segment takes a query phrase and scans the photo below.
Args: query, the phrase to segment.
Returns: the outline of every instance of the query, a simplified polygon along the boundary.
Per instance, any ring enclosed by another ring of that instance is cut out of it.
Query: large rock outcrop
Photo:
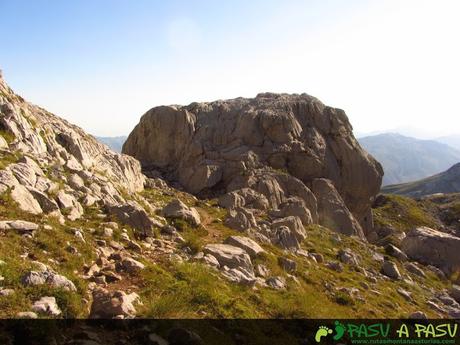
[[[167,179],[178,182],[189,192],[199,195],[220,195],[233,192],[231,196],[223,200],[227,208],[245,207],[277,210],[290,199],[291,208],[284,211],[293,212],[305,222],[334,218],[326,223],[337,231],[362,236],[373,225],[369,206],[380,188],[383,172],[379,163],[362,150],[352,133],[352,128],[344,111],[326,106],[315,98],[305,94],[295,95],[264,93],[253,99],[236,98],[238,99],[205,103],[193,103],[187,106],[164,106],[153,108],[146,113],[129,136],[123,147],[123,152],[140,160],[145,171],[160,172]],[[317,178],[327,179],[334,192],[333,200],[324,200],[323,188],[318,188],[320,196],[311,188]],[[326,205],[327,213],[323,214],[323,208],[318,206],[318,199],[321,205]],[[308,211],[302,212],[302,204]],[[330,208],[337,206],[337,211]]]

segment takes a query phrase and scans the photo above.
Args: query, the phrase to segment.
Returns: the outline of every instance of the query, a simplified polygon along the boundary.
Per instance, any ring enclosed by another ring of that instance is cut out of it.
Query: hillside
[[[382,165],[384,170],[383,185],[387,185],[414,181],[442,172],[460,161],[460,152],[450,146],[431,140],[421,140],[392,133],[386,133],[373,136],[364,137],[359,139],[361,146],[378,160]]]
[[[126,136],[108,137],[102,137],[96,136],[95,138],[100,142],[106,145],[111,149],[116,152],[121,153],[122,149],[122,147],[127,138]]]
[[[427,195],[438,193],[456,193],[460,192],[460,163],[453,166],[446,171],[420,180],[408,183],[385,186],[382,190],[383,192],[388,193],[404,195],[414,197],[421,197]]]
[[[266,95],[246,102],[260,110],[240,111],[238,100],[230,104],[195,104],[186,109],[167,107],[151,112],[140,121],[144,124],[163,116],[163,110],[176,116],[176,121],[160,122],[179,136],[169,136],[168,131],[156,139],[171,150],[147,151],[142,159],[143,169],[150,177],[141,174],[141,164],[134,158],[113,152],[77,127],[18,96],[0,78],[0,318],[321,318],[456,317],[460,315],[455,271],[457,260],[449,251],[458,252],[457,238],[435,230],[427,233],[437,251],[449,241],[444,262],[429,254],[423,261],[419,258],[411,240],[395,244],[409,250],[407,255],[387,245],[386,237],[396,238],[412,226],[428,226],[444,230],[442,222],[414,201],[400,197],[377,198],[372,209],[368,199],[374,199],[380,186],[381,168],[355,143],[345,112],[324,105],[310,96]],[[254,146],[245,146],[243,141],[225,141],[202,125],[214,115],[227,116],[227,138],[234,135],[232,121],[259,114],[259,120],[240,126]],[[196,174],[181,176],[179,170],[188,165],[189,154],[202,155],[207,149],[207,160],[199,160],[210,170],[193,170]],[[305,152],[306,147],[318,159],[307,164],[282,165]],[[152,139],[138,137],[148,132],[139,125],[128,141],[125,151],[137,140],[144,147]],[[258,139],[268,134],[272,137],[261,150]],[[218,180],[211,172],[218,162],[222,170]],[[309,131],[302,130],[310,118],[316,121]],[[241,339],[224,338],[223,342],[230,344],[241,343]],[[169,330],[160,328],[157,332],[166,338]],[[358,186],[365,177],[371,187]],[[225,146],[229,143],[237,145],[232,151]],[[374,228],[371,221],[374,214],[378,226]],[[165,160],[158,172],[159,157]],[[265,131],[254,131],[259,123]],[[270,341],[277,340],[265,330]],[[355,163],[349,167],[344,157]],[[178,145],[162,140],[168,137]]]

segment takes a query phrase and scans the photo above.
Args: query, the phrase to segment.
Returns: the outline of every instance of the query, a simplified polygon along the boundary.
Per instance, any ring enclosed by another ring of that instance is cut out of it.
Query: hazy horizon
[[[456,133],[460,123],[459,109],[456,105],[456,84],[460,77],[460,48],[454,44],[460,25],[457,19],[460,3],[448,0],[436,1],[353,1],[344,3],[339,1],[266,1],[219,3],[209,1],[189,2],[173,1],[166,4],[147,0],[132,2],[117,0],[67,2],[53,1],[16,1],[0,0],[0,11],[6,14],[1,21],[3,48],[0,52],[0,65],[6,80],[18,94],[99,136],[128,135],[143,113],[154,106],[165,104],[187,104],[194,101],[208,101],[238,97],[252,97],[261,92],[309,93],[328,105],[345,109],[357,134],[411,127],[435,137]]]

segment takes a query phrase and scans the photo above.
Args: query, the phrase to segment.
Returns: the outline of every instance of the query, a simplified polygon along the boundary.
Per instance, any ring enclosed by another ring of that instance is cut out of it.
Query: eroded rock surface
[[[159,171],[168,179],[178,182],[189,192],[200,195],[221,195],[220,204],[228,209],[247,208],[278,210],[279,217],[299,216],[304,224],[315,222],[330,226],[337,231],[362,237],[372,227],[371,202],[379,190],[383,173],[380,164],[363,151],[353,136],[350,123],[342,110],[326,106],[315,98],[305,94],[295,95],[263,93],[252,99],[238,99],[205,103],[193,103],[188,106],[162,106],[151,109],[144,115],[123,146],[123,152],[138,158],[146,171]],[[251,225],[236,214],[235,223],[243,229]],[[312,191],[312,185],[319,185],[313,181],[320,178],[328,179]],[[318,200],[322,207],[318,208]]]

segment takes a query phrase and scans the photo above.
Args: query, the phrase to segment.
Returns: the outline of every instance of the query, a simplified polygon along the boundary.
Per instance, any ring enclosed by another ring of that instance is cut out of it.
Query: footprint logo
[[[346,329],[345,325],[339,322],[340,321],[335,321],[335,333],[336,333],[333,338],[335,340],[340,340],[344,335]]]
[[[322,337],[329,335],[327,334],[332,334],[333,331],[327,327],[325,326],[319,326],[319,328],[317,332],[316,331],[315,340],[318,343],[320,343]]]

